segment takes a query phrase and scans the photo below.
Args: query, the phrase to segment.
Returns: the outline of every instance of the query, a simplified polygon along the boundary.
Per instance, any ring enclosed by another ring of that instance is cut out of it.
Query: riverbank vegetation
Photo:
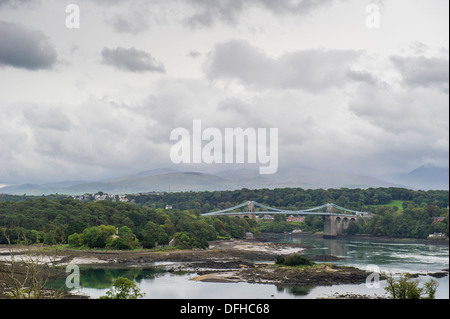
[[[9,201],[0,203],[0,244],[7,244],[9,239],[12,243],[19,243],[25,241],[29,244],[42,243],[50,245],[66,243],[73,247],[106,248],[118,249],[151,248],[160,245],[168,245],[173,240],[173,244],[180,248],[208,248],[208,242],[220,238],[243,238],[246,232],[258,233],[255,220],[220,217],[211,218],[199,216],[193,212],[187,211],[168,211],[161,209],[153,209],[125,203],[115,203],[104,201],[84,203],[71,199],[49,200],[45,198],[40,198],[35,200],[28,199],[20,202],[13,202]]]
[[[351,235],[358,234],[366,234],[376,236],[404,238],[414,238],[423,239],[427,238],[429,234],[437,233],[441,233],[448,237],[449,233],[449,210],[445,208],[439,208],[433,205],[423,205],[419,206],[411,203],[403,204],[403,210],[398,210],[396,206],[377,207],[371,218],[367,219],[361,218],[356,222],[350,223],[346,232]]]
[[[407,274],[401,274],[397,280],[393,274],[383,274],[387,282],[385,289],[389,294],[389,299],[435,299],[436,289],[437,291],[438,283],[434,279],[430,279],[424,283],[423,287],[419,287],[420,279],[413,279],[410,275],[406,273]]]
[[[268,206],[291,210],[304,209],[332,202],[351,209],[372,212],[373,216],[369,219],[360,219],[355,223],[351,223],[347,231],[350,234],[365,234],[377,236],[424,238],[433,232],[443,233],[448,236],[449,217],[447,208],[449,197],[449,191],[416,191],[399,188],[306,190],[298,188],[271,189],[203,192],[159,193],[126,195],[131,203],[106,201],[76,200],[69,196],[57,195],[39,197],[33,196],[0,195],[0,244],[5,244],[8,238],[13,243],[23,242],[24,237],[28,243],[42,243],[52,245],[62,243],[77,247],[121,249],[152,248],[171,244],[181,248],[207,248],[209,241],[220,239],[243,238],[248,232],[257,235],[262,232],[289,232],[295,229],[314,232],[323,230],[324,221],[322,216],[306,216],[304,221],[291,223],[285,221],[286,216],[276,215],[275,220],[267,222],[256,222],[255,220],[224,217],[204,217],[199,214],[227,208],[252,199]],[[166,205],[174,209],[165,209]]]

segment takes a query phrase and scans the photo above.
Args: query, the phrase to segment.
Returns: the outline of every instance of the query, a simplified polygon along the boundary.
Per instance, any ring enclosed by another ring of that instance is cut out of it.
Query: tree
[[[83,236],[77,233],[76,233],[68,236],[68,244],[72,247],[79,247],[83,245]]]
[[[107,243],[109,238],[116,233],[116,228],[113,226],[108,226],[103,225],[96,227],[91,227],[83,231],[84,239],[84,244],[91,248],[101,248],[105,247]]]
[[[295,254],[292,254],[287,256],[283,256],[281,255],[277,256],[275,263],[281,265],[294,267],[292,266],[310,266],[314,265],[314,262],[313,262],[304,256]]]
[[[135,299],[142,298],[145,294],[141,293],[135,282],[127,278],[123,277],[119,277],[114,280],[113,288],[107,291],[105,296],[101,296],[100,299]]]
[[[45,261],[45,256],[40,253],[38,248],[31,246],[12,246],[6,233],[4,235],[8,242],[8,246],[10,257],[10,261],[6,263],[0,261],[0,291],[4,291],[9,298],[16,299],[59,299],[64,297],[65,293],[63,289],[55,289],[52,282],[55,273],[57,257],[59,252],[58,249],[54,249],[53,252],[48,254],[49,262]],[[23,238],[24,243],[28,242],[27,238]]]
[[[127,250],[136,248],[139,246],[139,242],[135,235],[130,228],[126,226],[122,226],[119,230],[118,232],[119,236],[113,236],[116,238],[114,238],[107,243],[107,247],[110,247],[122,250]]]
[[[394,276],[391,272],[390,274],[386,275],[387,285],[385,289],[390,295],[390,299],[434,299],[436,290],[438,286],[438,284],[435,280],[431,279],[424,284],[424,287],[419,287],[419,280],[417,279],[413,280],[409,274],[401,274],[398,280],[395,280]]]
[[[360,224],[358,223],[359,222],[353,221],[349,223],[348,228],[344,231],[349,235],[354,235],[360,232]]]
[[[158,241],[158,237],[161,231],[158,225],[157,225],[153,222],[149,221],[144,228],[142,232],[142,244],[144,248],[151,248],[155,247],[155,243]]]

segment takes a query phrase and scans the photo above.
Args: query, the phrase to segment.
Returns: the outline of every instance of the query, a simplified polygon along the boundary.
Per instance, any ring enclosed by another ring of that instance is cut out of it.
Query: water
[[[268,299],[275,298],[279,299],[302,298],[311,299],[330,296],[336,293],[352,293],[382,296],[386,294],[384,290],[386,282],[382,280],[379,287],[370,289],[365,284],[357,285],[340,285],[316,287],[292,287],[261,284],[237,283],[217,283],[199,282],[190,280],[198,275],[194,273],[168,273],[156,267],[136,267],[121,269],[106,267],[102,265],[94,268],[81,268],[81,280],[82,288],[78,291],[93,298],[97,298],[103,295],[111,288],[113,279],[120,276],[124,276],[134,280],[145,295],[145,298],[156,299],[221,299],[225,298],[248,299]],[[438,272],[449,268],[449,251],[448,246],[423,244],[411,242],[392,243],[379,241],[375,242],[360,239],[356,240],[340,239],[325,239],[317,237],[307,237],[280,235],[271,239],[275,242],[289,242],[303,244],[313,248],[306,250],[306,255],[332,255],[346,259],[333,262],[338,265],[353,266],[364,270],[369,265],[375,265],[383,272],[405,272],[423,274],[420,278],[421,284],[432,277],[425,275],[430,272]],[[442,278],[434,278],[439,284],[436,294],[436,299],[449,299],[449,276]]]

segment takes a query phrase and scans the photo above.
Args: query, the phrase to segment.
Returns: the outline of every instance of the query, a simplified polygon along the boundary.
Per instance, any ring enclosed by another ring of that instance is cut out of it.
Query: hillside
[[[21,195],[25,194],[32,195],[53,194],[57,193],[61,194],[76,195],[101,191],[113,194],[125,194],[147,192],[181,191],[228,190],[234,190],[244,188],[254,189],[269,188],[269,189],[291,187],[298,187],[306,189],[329,188],[360,188],[400,186],[395,184],[383,181],[372,177],[349,174],[314,172],[288,168],[280,168],[276,175],[261,175],[255,170],[243,170],[225,171],[215,174],[208,174],[196,172],[182,172],[172,169],[158,169],[120,177],[100,182],[67,182],[37,185],[29,184],[0,188],[0,193],[4,193]]]

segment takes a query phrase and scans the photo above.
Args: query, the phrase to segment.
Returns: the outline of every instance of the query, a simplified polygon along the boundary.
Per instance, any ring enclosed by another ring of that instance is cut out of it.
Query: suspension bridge
[[[247,201],[241,204],[221,210],[203,214],[201,216],[225,216],[245,218],[255,219],[257,215],[274,215],[278,214],[283,215],[312,215],[325,216],[324,231],[324,236],[335,236],[343,234],[348,227],[349,223],[356,220],[361,217],[370,217],[370,213],[353,210],[331,203],[326,204],[312,208],[301,210],[290,210],[274,208],[254,201]],[[256,207],[258,207],[263,210],[256,210]]]

